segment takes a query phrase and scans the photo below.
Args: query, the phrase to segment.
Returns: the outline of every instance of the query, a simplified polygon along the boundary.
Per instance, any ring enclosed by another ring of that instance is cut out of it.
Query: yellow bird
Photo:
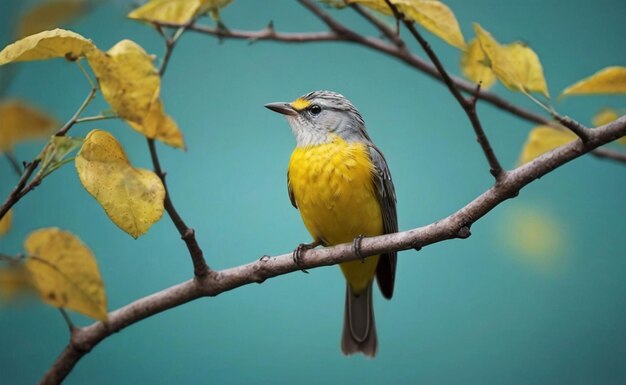
[[[372,142],[366,131],[364,122],[360,114],[350,101],[340,94],[328,91],[315,91],[307,94],[290,103],[271,103],[264,106],[286,116],[297,142],[289,163],[288,172],[288,190],[291,203],[300,211],[304,224],[314,239],[313,243],[300,245],[294,252],[294,259],[297,264],[302,250],[320,245],[327,246],[351,242],[356,253],[360,254],[360,239],[365,236],[373,236],[397,232],[397,222],[395,190],[385,158]],[[347,281],[344,323],[341,341],[342,352],[347,355],[360,352],[373,358],[377,351],[377,336],[374,318],[372,298],[372,285],[375,276],[384,298],[390,299],[393,294],[396,265],[396,252],[360,260],[342,263],[340,267]]]

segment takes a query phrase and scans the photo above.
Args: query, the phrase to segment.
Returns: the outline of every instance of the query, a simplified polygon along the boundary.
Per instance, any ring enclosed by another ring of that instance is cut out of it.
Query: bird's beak
[[[288,103],[279,102],[275,103],[270,103],[265,105],[266,108],[284,115],[290,115],[292,116],[297,115],[297,111]]]

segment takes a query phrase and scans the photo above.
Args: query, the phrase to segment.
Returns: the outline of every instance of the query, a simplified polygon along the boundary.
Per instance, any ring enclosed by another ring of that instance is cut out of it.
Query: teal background
[[[474,225],[470,239],[445,242],[400,254],[396,293],[390,303],[375,295],[380,354],[375,360],[340,355],[339,347],[345,286],[337,267],[315,269],[308,275],[294,273],[193,302],[142,321],[103,341],[75,367],[66,384],[274,383],[279,384],[359,383],[484,384],[626,384],[626,209],[626,166],[586,155],[523,189],[518,198],[504,203]],[[212,37],[189,33],[179,42],[163,82],[164,106],[185,132],[188,152],[158,146],[174,203],[185,220],[194,227],[209,264],[217,270],[250,262],[265,254],[283,254],[310,238],[287,197],[285,171],[294,140],[284,119],[262,107],[266,102],[287,101],[316,88],[336,90],[350,98],[363,114],[373,140],[386,155],[397,189],[400,230],[428,224],[457,210],[492,184],[488,168],[465,115],[443,85],[395,60],[361,47],[343,43],[285,44],[270,42],[218,41]],[[76,233],[97,255],[111,310],[191,277],[189,255],[169,219],[165,217],[137,241],[110,222],[99,205],[82,189],[72,164],[53,174],[14,208],[14,229],[0,240],[1,253],[17,254],[27,233],[42,227],[56,226]],[[539,54],[552,94],[608,65],[626,65],[624,1],[449,1],[467,38],[472,38],[471,22],[478,21],[502,43],[522,39]],[[68,331],[58,311],[34,301],[0,308],[0,384],[35,384],[67,343]],[[7,97],[24,99],[66,122],[87,94],[89,88],[76,67],[63,60],[23,63],[7,91]],[[125,19],[131,2],[115,1],[101,5],[68,27],[92,39],[103,50],[128,37],[158,56],[163,52],[162,42],[153,28]],[[222,13],[225,24],[234,29],[261,29],[272,19],[279,31],[318,31],[326,28],[294,1],[236,1]],[[503,164],[513,168],[531,125],[481,102],[478,112]],[[516,214],[539,211],[556,223],[548,238],[560,239],[560,247],[534,256],[514,243]],[[81,137],[95,127],[111,131],[123,144],[134,166],[151,167],[145,139],[120,121],[75,125],[70,134]],[[557,104],[558,110],[587,124],[601,106],[626,107],[626,97],[571,97]],[[30,3],[7,0],[0,2],[1,45],[10,43],[12,26]],[[459,51],[425,34],[451,72],[458,73]],[[0,194],[3,200],[17,180],[7,161],[0,159]],[[332,14],[362,33],[377,34],[349,9]],[[42,142],[20,145],[15,152],[21,161],[33,158]],[[542,112],[524,98],[496,85],[493,91],[538,112]],[[87,116],[108,108],[100,96],[88,109]],[[92,322],[72,312],[72,318],[81,326]],[[409,46],[423,56],[412,41]]]

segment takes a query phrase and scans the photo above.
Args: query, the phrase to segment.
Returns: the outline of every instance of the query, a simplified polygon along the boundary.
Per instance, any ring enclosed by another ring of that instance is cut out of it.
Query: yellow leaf
[[[547,272],[559,267],[565,257],[567,249],[566,234],[563,229],[564,227],[559,218],[545,210],[540,210],[535,207],[526,207],[517,205],[507,210],[502,220],[503,225],[501,227],[505,233],[499,237],[508,246],[506,252],[515,256],[521,262],[532,268]]]
[[[596,127],[602,126],[611,122],[615,120],[619,117],[618,112],[610,108],[604,108],[595,115],[592,120],[592,124]]]
[[[491,87],[496,80],[495,74],[493,72],[490,67],[486,66],[485,63],[487,59],[482,49],[478,40],[474,39],[468,44],[461,57],[461,68],[465,77],[476,83],[481,83],[482,89],[487,89]]]
[[[83,0],[55,0],[45,2],[34,7],[27,12],[21,19],[18,29],[20,37],[28,36],[42,31],[51,29],[62,25],[83,14],[88,8],[87,3]]]
[[[143,119],[148,113],[155,94],[158,94],[160,83],[159,75],[153,64],[152,59],[139,45],[129,40],[121,40],[106,53],[99,50],[93,50],[87,56],[88,61],[100,85],[101,92],[116,113],[121,117],[127,120],[141,123]]]
[[[14,145],[21,141],[49,137],[58,123],[48,115],[22,102],[16,101],[5,101],[0,103],[0,153],[11,151]]]
[[[475,22],[474,27],[477,39],[487,59],[486,61],[493,71],[498,79],[508,88],[514,91],[531,92],[539,92],[549,98],[549,95],[541,64],[537,55],[532,49],[520,43],[514,43],[504,46],[501,45],[491,36],[492,35]]]
[[[576,83],[566,88],[561,94],[560,96],[590,94],[626,94],[626,67],[616,66],[604,68],[595,74]]]
[[[11,228],[12,222],[12,211],[10,208],[1,219],[0,217],[0,237],[7,233]]]
[[[530,133],[524,147],[518,163],[521,165],[529,162],[539,156],[558,147],[571,142],[577,139],[576,135],[570,131],[565,129],[561,130],[548,126],[536,126]]]
[[[617,111],[610,108],[605,108],[601,110],[593,117],[592,124],[596,127],[602,126],[611,122],[619,118],[620,116]],[[621,144],[626,145],[626,135],[616,141]]]
[[[458,23],[452,11],[443,2],[432,0],[393,0],[392,3],[398,7],[399,11],[403,13],[408,19],[416,22],[432,33],[451,45],[461,49],[465,49],[465,42]]]
[[[465,49],[465,44],[464,39],[457,21],[451,10],[443,2],[432,0],[391,0],[391,2],[397,9],[408,20],[416,22],[429,31],[451,45],[461,49]],[[375,10],[386,15],[393,15],[392,11],[384,0],[346,0],[347,4],[356,3]]]
[[[40,60],[63,57],[73,60],[83,56],[89,51],[95,47],[91,41],[78,34],[71,31],[60,29],[41,32],[24,38],[5,47],[0,53],[0,65],[2,65],[13,62]]]
[[[358,4],[369,8],[386,15],[393,15],[392,11],[388,5],[384,0],[346,0],[345,3],[348,4]],[[392,5],[396,3],[392,1]]]
[[[75,236],[69,232],[54,228],[45,228],[32,232],[23,244],[28,257],[25,266],[30,273],[35,287],[43,301],[53,306],[71,309],[96,319],[104,321],[107,317],[106,295],[96,260],[91,251]]]
[[[211,17],[215,20],[220,20],[220,10],[230,4],[234,0],[204,0],[203,3],[204,3],[199,14],[202,14],[208,12]]]
[[[19,294],[29,294],[34,291],[34,287],[30,273],[26,269],[23,263],[22,263],[16,261],[8,263],[8,266],[0,267],[0,299],[6,301],[12,300]]]
[[[173,147],[185,149],[184,139],[182,133],[172,118],[164,113],[162,103],[159,97],[151,104],[149,112],[141,124],[139,124],[128,121],[131,127],[150,138],[155,138]]]
[[[160,140],[172,146],[184,148],[183,137],[178,127],[163,111],[162,103],[160,99],[160,78],[158,72],[153,63],[153,58],[144,51],[142,47],[129,40],[121,40],[106,53],[98,50],[93,50],[86,56],[100,85],[101,90],[104,97],[118,115],[127,121],[133,128],[149,138]]]
[[[109,132],[98,130],[92,130],[88,135],[81,149],[75,159],[75,163],[80,181],[88,192],[100,203],[111,220],[124,231],[136,238],[148,231],[151,226],[161,218],[164,210],[163,202],[165,197],[165,189],[159,177],[151,171],[143,169],[136,169],[131,166],[119,142]]]
[[[232,0],[151,0],[142,6],[132,11],[128,14],[128,18],[151,22],[159,22],[183,24],[204,13],[211,12],[214,14],[214,18],[217,18],[218,11],[232,2]]]

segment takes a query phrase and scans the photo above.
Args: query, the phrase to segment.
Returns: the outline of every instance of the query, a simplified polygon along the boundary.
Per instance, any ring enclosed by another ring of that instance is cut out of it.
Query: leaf
[[[577,139],[576,135],[570,131],[565,129],[561,130],[548,126],[536,126],[530,133],[522,151],[518,164],[522,165],[529,162],[539,156],[558,147],[571,142]]]
[[[103,95],[117,115],[126,120],[133,128],[149,138],[157,139],[175,147],[184,148],[182,133],[172,119],[165,115],[160,97],[160,78],[158,72],[153,63],[153,58],[145,52],[142,47],[130,40],[121,40],[106,53],[95,49],[89,53],[87,58],[99,83]]]
[[[22,141],[49,137],[58,123],[53,118],[33,107],[19,101],[5,101],[0,103],[0,153],[11,151],[16,144]]]
[[[11,228],[12,222],[12,211],[10,208],[1,219],[0,217],[0,237],[1,237],[7,233]]]
[[[348,1],[350,0],[319,0],[323,3],[329,6],[334,8],[341,9],[345,8],[348,4]]]
[[[487,59],[486,63],[493,71],[498,79],[508,88],[514,91],[529,92],[539,92],[549,98],[549,95],[541,64],[537,55],[532,49],[519,42],[514,43],[504,46],[501,45],[491,36],[492,35],[475,22],[474,27],[476,37]]]
[[[36,6],[31,9],[22,17],[18,27],[18,33],[20,37],[28,36],[46,30],[58,27],[82,15],[88,8],[88,4],[83,0],[55,0],[45,2]]]
[[[619,118],[618,112],[610,108],[605,108],[601,110],[593,117],[592,122],[593,126],[596,127],[602,126],[611,122]]]
[[[155,138],[173,147],[185,149],[184,139],[182,133],[173,119],[164,113],[161,100],[157,97],[155,101],[151,105],[149,112],[143,120],[142,124],[139,124],[128,121],[131,127],[150,138]]]
[[[620,116],[617,111],[610,108],[604,108],[595,115],[592,120],[592,124],[596,127],[602,126],[618,119]],[[626,135],[617,140],[617,142],[623,145],[626,145]]]
[[[151,171],[143,169],[136,169],[131,166],[119,142],[109,132],[98,130],[92,130],[88,135],[81,149],[75,159],[75,163],[80,181],[88,192],[98,201],[112,221],[124,231],[136,238],[148,231],[151,226],[161,218],[164,208],[165,189],[159,177]]]
[[[66,158],[67,155],[82,145],[84,139],[64,136],[63,137],[53,136],[50,141],[44,149],[43,154],[41,157],[41,167],[39,173],[44,177],[48,175],[71,160]]]
[[[107,317],[106,295],[96,260],[91,251],[72,233],[55,228],[45,228],[32,232],[25,241],[24,247],[28,257],[25,264],[26,269],[30,272],[34,286],[43,301],[53,306],[67,308],[99,320],[105,321]]]
[[[465,49],[465,42],[458,23],[452,11],[443,2],[432,0],[391,0],[391,2],[397,9],[408,20],[416,22],[429,31],[451,45],[461,49]],[[346,4],[359,4],[384,14],[389,15],[393,14],[392,10],[384,0],[346,0]]]
[[[626,67],[617,66],[613,66],[602,69],[593,75],[578,82],[566,88],[561,94],[561,96],[592,94],[626,94]]]
[[[218,11],[232,2],[232,0],[151,0],[142,6],[132,11],[128,14],[128,18],[151,22],[160,22],[182,24],[186,23],[200,15],[208,12],[212,12],[214,18],[218,19]]]
[[[474,82],[481,85],[482,89],[488,89],[495,83],[496,79],[495,75],[489,66],[485,66],[486,57],[482,49],[478,40],[474,39],[468,44],[461,57],[461,68],[465,77]]]
[[[35,290],[30,274],[21,261],[17,260],[8,262],[7,266],[0,267],[0,300],[9,301],[15,298],[20,294],[29,294]]]
[[[95,47],[91,41],[78,34],[71,31],[60,29],[41,32],[24,38],[5,47],[0,53],[0,65],[2,65],[13,62],[41,60],[64,57],[70,60],[75,60],[83,56]]]
[[[94,50],[88,54],[87,59],[99,83],[102,94],[115,112],[121,117],[127,120],[140,123],[148,113],[155,94],[158,94],[160,83],[159,75],[153,64],[152,59],[141,47],[131,40],[121,40],[106,53],[99,50]]]
[[[499,242],[503,242],[507,247],[506,254],[510,254],[529,267],[540,271],[549,272],[561,265],[568,249],[567,235],[561,219],[545,209],[539,209],[535,206],[522,206],[518,204],[506,210],[502,219],[500,228],[503,233],[499,237]]]
[[[392,3],[396,5],[398,8],[408,19],[416,22],[429,31],[451,45],[461,49],[465,49],[465,42],[458,23],[452,11],[443,3],[439,1],[429,0],[393,0]]]

